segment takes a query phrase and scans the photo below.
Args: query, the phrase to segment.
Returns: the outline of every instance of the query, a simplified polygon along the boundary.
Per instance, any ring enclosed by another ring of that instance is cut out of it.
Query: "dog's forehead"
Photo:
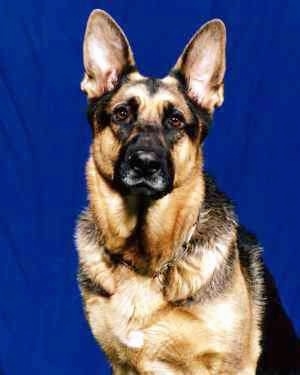
[[[115,95],[111,99],[110,105],[112,108],[134,97],[138,99],[140,111],[146,110],[150,108],[159,115],[161,113],[167,104],[171,104],[177,109],[183,112],[188,117],[190,117],[190,110],[184,95],[178,87],[178,82],[175,78],[168,76],[162,79],[158,79],[145,77],[137,73],[133,73],[128,76],[126,83],[122,85]]]

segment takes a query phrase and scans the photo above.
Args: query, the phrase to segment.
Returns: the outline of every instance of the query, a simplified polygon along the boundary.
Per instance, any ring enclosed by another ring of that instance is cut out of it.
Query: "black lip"
[[[134,181],[130,183],[126,182],[124,178],[123,178],[118,174],[115,181],[118,188],[122,193],[127,195],[130,194],[147,197],[153,199],[158,199],[168,194],[171,190],[171,185],[170,181],[166,181],[163,187],[158,188],[152,181],[145,178],[139,178]]]
[[[142,178],[131,184],[125,183],[123,180],[122,183],[123,188],[128,192],[126,193],[148,197],[155,199],[161,198],[163,196],[169,193],[170,191],[170,187],[168,183],[165,184],[164,188],[159,188],[159,189],[150,181],[146,179]]]
[[[152,180],[144,177],[140,177],[138,178],[134,178],[131,183],[125,182],[124,180],[125,185],[129,186],[127,187],[133,187],[131,188],[138,187],[144,187],[144,186],[154,190],[162,190],[164,189],[160,189],[155,186],[155,183],[152,182]]]

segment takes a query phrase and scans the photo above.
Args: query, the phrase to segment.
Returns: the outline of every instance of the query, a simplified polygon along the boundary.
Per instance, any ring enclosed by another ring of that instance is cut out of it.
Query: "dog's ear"
[[[93,10],[89,17],[86,28],[83,47],[83,57],[85,70],[85,74],[81,84],[82,91],[86,92],[89,99],[96,98],[115,88],[122,74],[126,69],[135,65],[133,55],[131,49],[124,33],[114,20],[105,12],[101,10]]]
[[[223,102],[223,82],[225,71],[225,59],[226,31],[224,23],[220,20],[216,19],[208,22],[199,29],[187,45],[172,71],[183,77],[187,88],[188,95],[203,108],[211,112],[216,107],[220,106]]]

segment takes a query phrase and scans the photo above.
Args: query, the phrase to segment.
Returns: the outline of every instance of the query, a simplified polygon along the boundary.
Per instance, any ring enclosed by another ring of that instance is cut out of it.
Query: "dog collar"
[[[187,234],[186,239],[180,247],[179,251],[175,252],[178,254],[171,259],[160,267],[160,269],[154,272],[151,276],[153,279],[157,278],[160,283],[164,285],[164,280],[166,275],[170,268],[175,267],[176,263],[185,257],[190,251],[192,242],[191,241],[197,225],[197,222],[195,222]],[[105,250],[106,254],[112,262],[116,265],[120,264],[139,274],[146,274],[141,269],[123,258],[122,254],[114,254],[110,253],[106,248]]]

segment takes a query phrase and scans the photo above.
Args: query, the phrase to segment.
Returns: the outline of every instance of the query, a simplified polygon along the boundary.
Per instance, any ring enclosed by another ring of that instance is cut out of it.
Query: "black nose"
[[[147,151],[139,150],[134,152],[129,156],[128,161],[130,167],[141,177],[151,176],[159,170],[161,169],[161,161],[158,155],[151,151]]]

